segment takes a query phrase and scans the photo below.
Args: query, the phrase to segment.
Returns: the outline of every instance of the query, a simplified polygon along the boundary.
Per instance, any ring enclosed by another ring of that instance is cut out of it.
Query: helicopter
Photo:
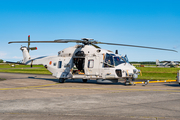
[[[134,81],[138,76],[140,74],[140,70],[136,69],[133,65],[129,63],[127,55],[124,56],[119,54],[117,49],[115,53],[109,50],[103,49],[100,48],[97,44],[115,45],[132,47],[145,48],[151,49],[162,50],[177,52],[177,51],[170,49],[159,48],[153,47],[142,46],[123,44],[111,43],[99,42],[93,39],[87,38],[83,38],[79,40],[73,39],[60,39],[52,41],[30,41],[30,34],[28,37],[28,41],[13,41],[8,43],[8,44],[15,43],[28,43],[28,47],[24,46],[21,46],[20,50],[22,51],[23,57],[22,63],[27,65],[31,65],[42,64],[45,68],[51,72],[53,76],[59,79],[59,83],[63,83],[68,79],[76,80],[77,79],[82,79],[83,82],[87,82],[89,80],[96,80],[98,84],[99,83],[117,83],[119,79],[121,79],[125,80],[125,83],[130,83],[130,81]],[[77,43],[75,46],[66,48],[58,52],[58,55],[54,56],[43,56],[35,58],[31,58],[30,54],[29,53],[30,50],[37,50],[37,47],[30,47],[30,43],[72,43],[70,42]]]
[[[168,66],[172,67],[177,66],[179,66],[179,61],[161,61],[161,64],[160,62],[157,58],[156,62],[156,66],[168,67]]]

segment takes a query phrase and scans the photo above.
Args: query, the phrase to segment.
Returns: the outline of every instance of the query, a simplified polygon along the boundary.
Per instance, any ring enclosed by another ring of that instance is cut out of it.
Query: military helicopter
[[[30,34],[28,37],[28,41],[17,41],[9,42],[9,44],[12,43],[28,43],[28,47],[24,46],[21,46],[20,50],[22,51],[23,55],[23,59],[22,63],[28,65],[41,64],[51,72],[54,77],[58,78],[60,83],[64,83],[66,79],[82,79],[83,82],[87,82],[87,80],[95,80],[99,83],[117,83],[119,79],[124,79],[126,84],[131,82],[129,81],[134,81],[138,76],[140,74],[140,70],[136,69],[134,66],[129,63],[127,55],[123,56],[118,54],[118,53],[117,49],[115,53],[109,50],[101,49],[97,44],[115,45],[132,47],[145,48],[151,49],[162,50],[177,52],[177,51],[169,49],[150,47],[133,45],[121,44],[111,43],[99,42],[93,39],[85,38],[80,39],[82,40],[68,39],[60,39],[52,41],[30,41]],[[38,48],[34,47],[29,47],[31,42],[32,43],[72,43],[70,42],[78,43],[77,45],[63,49],[63,50],[59,51],[57,56],[44,56],[35,58],[31,58],[29,54],[29,50],[35,50]]]
[[[161,66],[165,67],[170,66],[170,67],[179,66],[179,61],[161,61],[161,64],[159,60],[156,60],[156,66]]]

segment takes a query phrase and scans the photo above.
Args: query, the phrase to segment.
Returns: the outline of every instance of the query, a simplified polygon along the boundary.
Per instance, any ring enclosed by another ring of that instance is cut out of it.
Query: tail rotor
[[[37,47],[30,47],[30,35],[28,35],[28,45],[27,49],[29,53],[29,50],[37,50]]]
[[[30,35],[28,35],[28,52],[29,52],[30,40]]]

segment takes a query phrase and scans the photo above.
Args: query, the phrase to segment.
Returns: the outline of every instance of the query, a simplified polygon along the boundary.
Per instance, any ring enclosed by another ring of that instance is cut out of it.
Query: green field
[[[4,72],[15,73],[23,73],[38,74],[52,74],[45,68],[44,67],[43,65],[33,65],[33,68],[30,67],[30,65],[15,65],[15,67],[11,67],[12,64],[0,64],[0,72]]]
[[[14,65],[14,64],[0,64],[0,68],[30,68],[30,65],[23,65],[15,64],[15,65],[15,67],[11,67],[11,65]],[[43,65],[33,65],[33,67],[43,67]]]
[[[179,71],[180,69],[180,68],[167,68],[151,67],[135,67],[140,70],[141,70],[142,74],[142,75],[143,76],[139,75],[138,79],[157,80],[172,80],[176,79],[178,69]],[[33,68],[30,67],[30,65],[15,65],[15,67],[11,67],[11,64],[0,64],[0,72],[18,73],[22,73],[39,74],[51,74],[48,70],[43,67],[43,65],[33,65]]]
[[[178,69],[179,71],[180,69],[180,68],[167,68],[151,67],[137,67],[137,69],[141,70],[142,74],[142,75],[143,76],[139,75],[138,79],[147,79],[151,80],[149,79],[156,80],[169,80],[167,79],[171,80],[169,79],[173,80],[176,79]]]

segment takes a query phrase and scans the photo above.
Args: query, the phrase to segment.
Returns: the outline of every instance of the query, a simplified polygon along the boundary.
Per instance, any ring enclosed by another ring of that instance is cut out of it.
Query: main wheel
[[[85,83],[87,82],[87,79],[85,79],[81,80]]]
[[[125,86],[130,85],[130,81],[126,81],[125,84]]]
[[[59,83],[64,83],[65,81],[65,79],[63,78],[59,78]]]

